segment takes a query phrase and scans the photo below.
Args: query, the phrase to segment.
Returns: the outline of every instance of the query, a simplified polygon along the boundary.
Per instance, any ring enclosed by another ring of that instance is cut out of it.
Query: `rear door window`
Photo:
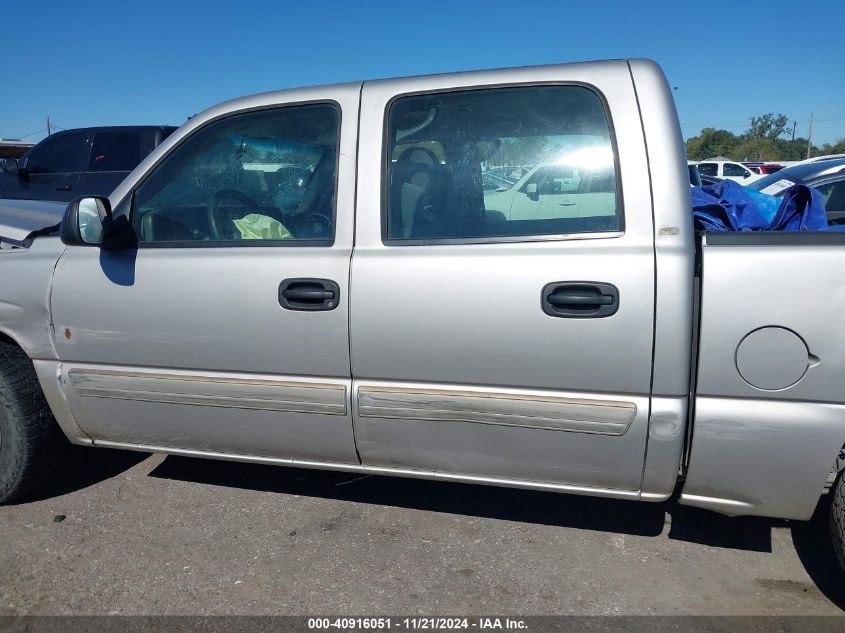
[[[131,171],[141,161],[141,143],[140,134],[136,132],[97,132],[94,136],[89,162],[89,171]]]
[[[614,150],[607,115],[598,95],[581,86],[537,86],[483,89],[410,96],[396,99],[388,109],[387,169],[384,216],[384,240],[391,241],[507,238],[621,230],[622,224]]]

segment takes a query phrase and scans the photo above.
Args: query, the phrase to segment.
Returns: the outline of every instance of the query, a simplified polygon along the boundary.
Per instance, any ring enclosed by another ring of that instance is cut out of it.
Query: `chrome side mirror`
[[[82,246],[95,246],[111,249],[131,247],[135,243],[134,236],[125,218],[114,219],[108,198],[100,196],[91,196],[74,199],[68,206],[65,212],[60,229],[61,238],[64,244]]]

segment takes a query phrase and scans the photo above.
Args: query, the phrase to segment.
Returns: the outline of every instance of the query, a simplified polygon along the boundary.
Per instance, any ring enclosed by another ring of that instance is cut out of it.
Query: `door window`
[[[403,241],[515,237],[621,230],[622,224],[613,146],[607,117],[600,98],[589,89],[575,86],[546,86],[473,90],[404,97],[394,101],[388,110],[387,171],[385,198],[385,239]],[[562,194],[580,196],[578,204],[559,199]]]
[[[717,164],[713,163],[699,163],[698,168],[699,174],[703,176],[709,176],[718,177],[718,168]]]
[[[838,225],[845,224],[845,180],[840,180],[817,186],[816,188],[822,196],[829,224],[834,225]]]
[[[196,131],[165,158],[135,192],[132,220],[139,243],[170,243],[193,246],[221,243],[240,245],[307,242],[328,245],[333,239],[338,136],[340,115],[338,107],[330,103],[275,108],[237,114],[220,119]]]
[[[141,148],[140,135],[136,132],[97,132],[94,136],[89,162],[89,171],[95,172],[106,171],[130,171],[136,167],[141,159]]]
[[[743,177],[748,176],[750,172],[743,167],[737,164],[729,163],[725,163],[723,166],[723,175],[726,177]]]
[[[528,184],[536,184],[536,192],[540,195],[548,195],[564,193],[577,193],[580,185],[579,169],[570,166],[560,165],[554,165],[539,168],[527,179],[521,190],[523,192],[528,191]]]
[[[67,133],[51,138],[41,146],[35,149],[27,161],[27,168],[30,173],[35,174],[68,173],[77,171],[77,160],[86,135],[79,133]]]

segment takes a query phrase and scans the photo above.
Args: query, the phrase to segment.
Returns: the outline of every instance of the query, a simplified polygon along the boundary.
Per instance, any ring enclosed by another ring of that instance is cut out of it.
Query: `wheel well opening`
[[[0,344],[12,345],[16,347],[21,348],[21,346],[13,339],[9,336],[0,331]]]

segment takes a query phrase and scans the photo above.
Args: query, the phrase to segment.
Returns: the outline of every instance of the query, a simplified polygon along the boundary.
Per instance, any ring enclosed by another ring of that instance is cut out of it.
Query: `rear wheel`
[[[48,479],[67,452],[69,444],[56,423],[42,392],[32,363],[21,349],[13,345],[0,341],[0,503],[10,501],[32,491]]]
[[[843,479],[844,470],[838,468],[840,471],[831,490],[832,497],[830,511],[830,524],[832,543],[841,568],[845,571],[845,479]],[[841,454],[837,467],[841,466],[845,466],[845,459]]]

